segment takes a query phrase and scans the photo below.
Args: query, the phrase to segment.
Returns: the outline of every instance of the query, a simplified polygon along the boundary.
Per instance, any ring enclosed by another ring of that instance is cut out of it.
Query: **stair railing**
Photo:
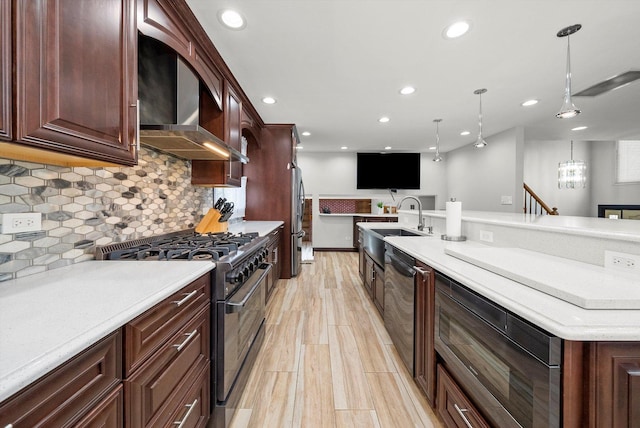
[[[525,214],[542,215],[559,215],[556,207],[550,208],[529,186],[525,183],[523,183],[524,191],[524,207],[523,209]]]

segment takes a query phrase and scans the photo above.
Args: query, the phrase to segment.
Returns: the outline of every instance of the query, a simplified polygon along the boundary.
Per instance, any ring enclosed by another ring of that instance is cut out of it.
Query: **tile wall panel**
[[[77,167],[71,168],[16,161],[0,158],[0,213],[38,212],[42,214],[42,231],[0,235],[0,282],[91,259],[97,246],[192,228],[202,219],[203,209],[213,206],[213,191],[209,188],[192,187],[190,183],[190,162],[141,147],[138,166],[97,168]]]

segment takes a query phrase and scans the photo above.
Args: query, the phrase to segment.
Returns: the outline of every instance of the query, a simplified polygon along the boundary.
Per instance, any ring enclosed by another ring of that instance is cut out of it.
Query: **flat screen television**
[[[357,177],[356,189],[420,189],[420,153],[357,153]]]

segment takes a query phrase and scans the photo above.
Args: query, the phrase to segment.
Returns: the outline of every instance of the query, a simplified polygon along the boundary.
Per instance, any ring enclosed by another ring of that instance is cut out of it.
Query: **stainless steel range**
[[[212,416],[209,426],[226,427],[232,418],[259,350],[264,339],[266,280],[272,266],[266,262],[268,253],[266,246],[268,239],[255,233],[233,234],[228,233],[198,234],[191,230],[124,242],[96,248],[96,260],[149,260],[168,261],[210,260],[216,263],[215,273],[212,277],[211,355],[212,363],[211,396]]]

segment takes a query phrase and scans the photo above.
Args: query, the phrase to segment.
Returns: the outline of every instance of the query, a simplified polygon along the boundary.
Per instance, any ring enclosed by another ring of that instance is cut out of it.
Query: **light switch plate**
[[[512,196],[510,195],[505,195],[501,196],[501,204],[504,205],[512,205],[513,203]]]

